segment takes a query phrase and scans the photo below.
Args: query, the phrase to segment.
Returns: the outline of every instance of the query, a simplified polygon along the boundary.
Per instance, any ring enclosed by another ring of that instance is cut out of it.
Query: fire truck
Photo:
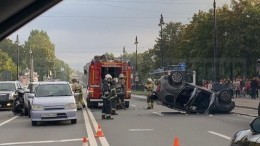
[[[99,106],[99,103],[102,103],[102,91],[101,86],[106,74],[110,74],[113,78],[118,78],[121,73],[125,76],[125,85],[124,85],[126,93],[125,100],[125,107],[128,108],[131,97],[131,66],[130,62],[126,61],[124,61],[121,59],[110,59],[104,55],[100,56],[95,56],[93,60],[84,67],[84,74],[86,74],[87,78],[87,98],[86,96],[87,106],[90,108],[94,108]]]

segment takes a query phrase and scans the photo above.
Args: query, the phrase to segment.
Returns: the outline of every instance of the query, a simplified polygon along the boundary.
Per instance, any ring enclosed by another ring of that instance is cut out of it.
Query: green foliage
[[[0,50],[0,74],[4,71],[10,71],[12,73],[12,77],[13,77],[15,78],[17,74],[16,73],[16,66],[12,60],[8,55],[8,54]]]

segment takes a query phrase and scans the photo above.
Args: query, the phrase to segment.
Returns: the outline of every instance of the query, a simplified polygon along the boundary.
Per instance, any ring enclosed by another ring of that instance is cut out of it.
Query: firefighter
[[[153,92],[154,86],[155,86],[154,83],[153,83],[151,78],[148,78],[147,81],[146,85],[145,83],[145,88],[147,91],[147,102],[148,106],[147,109],[153,109],[153,103],[154,101],[151,97],[151,96]]]
[[[102,97],[103,101],[102,114],[102,119],[112,120],[113,118],[111,116],[111,104],[110,100],[111,94],[111,86],[112,76],[109,74],[108,74],[104,76],[106,77],[105,78],[103,82],[102,83]]]
[[[82,86],[82,85],[78,83],[80,82],[75,79],[72,79],[72,84],[73,82],[72,89],[74,93],[79,93],[79,94],[78,96],[74,96],[76,101],[77,107],[77,109],[81,109],[81,105],[83,109],[84,107],[85,109],[85,103],[83,99]]]
[[[116,84],[118,81],[117,77],[116,79],[115,77],[111,83],[111,97],[110,98],[112,111],[111,109],[111,115],[118,115],[118,113],[116,113],[116,107],[117,97],[116,88]]]
[[[118,100],[118,102],[122,109],[126,110],[125,106],[125,102],[124,99],[126,94],[125,91],[125,78],[123,74],[120,74],[119,77],[118,83],[116,85],[116,89]]]

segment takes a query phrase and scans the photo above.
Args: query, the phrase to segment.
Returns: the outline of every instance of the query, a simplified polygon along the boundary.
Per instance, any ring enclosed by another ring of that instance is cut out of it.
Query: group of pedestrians
[[[125,86],[124,88],[125,82],[125,78],[123,74],[121,74],[120,73],[119,78],[114,78],[114,80],[110,74],[106,74],[105,78],[102,83],[102,97],[103,101],[102,114],[102,119],[111,120],[115,119],[110,115],[118,115],[118,113],[116,111],[117,107],[117,103],[119,103],[119,107],[120,105],[122,109],[126,109],[125,108],[124,96],[126,95],[125,90]]]
[[[232,80],[221,79],[218,83],[224,85],[233,91],[234,98],[243,97],[251,97],[251,99],[255,99],[259,97],[260,84],[260,80],[259,76],[256,76],[250,79],[244,79],[239,76],[238,77],[231,81]],[[202,86],[207,89],[212,90],[213,87],[211,86],[213,85],[212,81],[203,81]]]

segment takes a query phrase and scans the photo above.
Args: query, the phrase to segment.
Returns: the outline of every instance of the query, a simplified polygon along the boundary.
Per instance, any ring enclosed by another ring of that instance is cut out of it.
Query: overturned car
[[[234,109],[235,105],[234,101],[232,99],[233,94],[229,88],[218,84],[214,84],[214,87],[212,91],[195,85],[191,83],[185,81],[186,71],[171,71],[170,75],[166,75],[162,77],[159,81],[159,86],[157,91],[158,101],[164,105],[168,107],[183,110],[187,112],[194,113],[202,113],[206,114],[211,113],[230,113]]]

